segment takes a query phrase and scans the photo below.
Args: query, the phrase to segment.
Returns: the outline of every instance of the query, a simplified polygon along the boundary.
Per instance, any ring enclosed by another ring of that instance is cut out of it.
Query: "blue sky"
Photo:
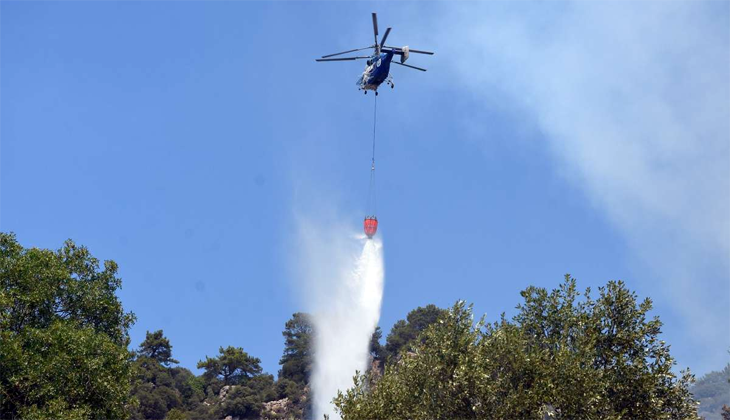
[[[395,90],[383,89],[378,105],[378,213],[384,244],[386,281],[380,326],[386,331],[412,308],[430,303],[446,307],[463,298],[491,319],[513,312],[526,285],[555,287],[569,271],[582,288],[621,278],[642,297],[651,296],[678,363],[703,374],[727,363],[730,296],[728,207],[730,168],[728,6],[726,2],[569,3],[163,2],[1,2],[0,11],[0,230],[15,232],[24,246],[58,248],[67,237],[89,247],[95,256],[119,262],[124,306],[138,316],[131,340],[138,345],[147,330],[164,329],[182,365],[189,368],[221,346],[242,346],[275,375],[283,346],[281,331],[291,314],[304,308],[294,256],[297,213],[335,215],[360,229],[368,185],[373,98],[354,87],[363,63],[315,63],[316,56],[371,44],[370,12],[378,11],[381,27],[394,26],[388,43],[435,50],[435,56],[412,56],[411,63],[430,69],[425,73],[394,67]]]

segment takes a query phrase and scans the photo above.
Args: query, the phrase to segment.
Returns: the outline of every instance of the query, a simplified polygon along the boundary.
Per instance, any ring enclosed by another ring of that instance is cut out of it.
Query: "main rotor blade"
[[[413,53],[426,54],[430,55],[434,55],[434,52],[423,51],[419,50],[409,49],[409,52]]]
[[[426,54],[430,55],[434,55],[434,52],[410,49],[409,47],[409,52],[413,53]],[[392,49],[399,51],[402,51],[402,47],[383,46],[383,48],[387,48]]]
[[[377,19],[377,15],[374,11],[372,14],[373,27],[374,33],[375,44],[378,45],[378,30]]]
[[[398,62],[399,61],[391,61],[391,63],[397,64],[403,66],[415,69],[422,71],[427,71],[426,69],[410,65]]]
[[[380,43],[380,48],[382,51],[382,49],[387,38],[392,28],[390,27],[388,27],[383,37],[381,42]]]
[[[360,59],[368,59],[372,57],[366,56],[358,56],[356,57],[335,58],[324,58],[316,59],[317,62],[332,61],[348,61]]]
[[[358,51],[365,50],[370,48],[374,48],[374,46],[370,46],[366,47],[355,49],[350,50],[336,53],[323,56],[320,58],[326,58],[344,54]]]

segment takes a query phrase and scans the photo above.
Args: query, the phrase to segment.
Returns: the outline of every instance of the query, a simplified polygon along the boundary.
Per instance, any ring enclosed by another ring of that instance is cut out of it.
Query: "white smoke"
[[[357,371],[363,372],[367,367],[369,356],[369,342],[379,320],[384,280],[384,267],[381,242],[377,239],[368,240],[364,235],[353,234],[349,229],[334,225],[312,227],[312,223],[300,223],[300,265],[304,279],[303,292],[315,325],[315,356],[312,383],[314,419],[322,419],[325,413],[333,420],[340,419],[331,402],[339,390],[344,391],[353,385],[352,379]]]
[[[448,51],[449,59],[444,78],[479,99],[487,113],[491,109],[513,109],[526,124],[538,127],[555,160],[555,168],[583,191],[625,238],[636,267],[646,267],[660,280],[652,279],[644,287],[661,304],[668,305],[686,320],[682,342],[673,347],[700,371],[723,366],[728,342],[728,268],[730,264],[730,57],[727,2],[587,2],[535,3],[464,2],[444,7],[433,27],[441,29],[431,44],[436,51]],[[485,148],[500,139],[484,136]],[[470,118],[469,126],[478,125],[478,119]]]

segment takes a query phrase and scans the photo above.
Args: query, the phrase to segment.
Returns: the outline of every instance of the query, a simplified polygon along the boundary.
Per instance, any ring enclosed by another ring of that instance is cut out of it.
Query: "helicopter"
[[[359,90],[363,90],[366,95],[368,90],[373,90],[377,96],[380,85],[384,82],[392,88],[394,88],[393,78],[390,74],[390,65],[391,63],[426,72],[425,68],[405,64],[411,53],[433,55],[433,52],[411,49],[407,46],[401,47],[393,47],[385,45],[386,40],[392,28],[388,27],[385,32],[381,41],[378,44],[378,29],[377,14],[372,12],[372,18],[375,44],[369,46],[327,55],[315,60],[319,62],[336,61],[351,61],[363,59],[367,60],[367,65],[361,76],[357,80],[356,84]],[[374,50],[373,54],[368,56],[360,56],[331,58],[341,55],[370,49]],[[393,56],[399,56],[399,61],[393,61]]]

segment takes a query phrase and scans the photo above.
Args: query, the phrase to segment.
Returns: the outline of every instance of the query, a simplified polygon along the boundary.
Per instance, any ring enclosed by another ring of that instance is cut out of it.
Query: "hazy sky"
[[[315,56],[372,44],[371,11],[378,11],[381,29],[394,27],[387,43],[437,51],[433,57],[412,55],[409,63],[430,69],[426,73],[394,67],[395,90],[384,88],[378,99],[378,211],[387,273],[380,326],[386,331],[414,307],[431,303],[446,307],[463,298],[491,319],[514,312],[521,290],[531,284],[553,288],[570,272],[583,288],[622,278],[641,298],[650,296],[680,366],[702,373],[725,366],[730,340],[730,12],[728,2],[488,2],[442,3],[288,2],[0,2],[0,230],[15,232],[23,246],[58,248],[67,237],[89,247],[95,256],[119,262],[124,306],[139,317],[131,336],[136,346],[148,330],[164,329],[182,365],[189,368],[221,346],[236,345],[262,359],[265,370],[275,375],[283,347],[281,332],[290,314],[303,309],[295,239],[299,214],[362,225],[369,177],[373,98],[354,87],[363,63],[315,63]]]

